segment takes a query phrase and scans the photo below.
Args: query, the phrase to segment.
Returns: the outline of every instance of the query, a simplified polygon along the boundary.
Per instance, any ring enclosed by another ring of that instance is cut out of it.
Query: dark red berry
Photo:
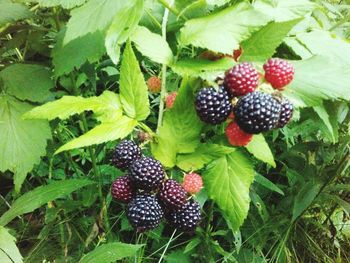
[[[119,169],[124,171],[128,169],[133,162],[141,157],[141,151],[139,147],[132,141],[128,140],[124,140],[119,143],[115,149],[112,159],[113,164]]]
[[[252,134],[249,134],[243,131],[238,125],[235,121],[232,121],[226,128],[226,135],[228,140],[231,145],[236,146],[245,146],[252,140],[253,136]]]
[[[276,89],[281,90],[293,80],[294,76],[294,68],[292,64],[287,61],[277,58],[271,58],[265,63],[263,67],[265,71],[265,80],[270,83],[272,87]]]
[[[127,203],[133,198],[135,194],[135,190],[133,186],[129,176],[125,175],[127,176],[122,176],[118,178],[114,181],[112,185],[111,190],[112,197],[118,201]]]
[[[165,208],[172,210],[179,210],[183,208],[186,204],[187,202],[187,194],[184,188],[177,182],[174,180],[170,179],[166,181],[165,181],[159,193],[159,198],[160,200],[163,204]]]

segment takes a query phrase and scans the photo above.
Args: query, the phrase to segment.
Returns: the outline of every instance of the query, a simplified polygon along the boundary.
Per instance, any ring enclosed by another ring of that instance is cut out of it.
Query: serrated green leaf
[[[108,54],[114,63],[118,65],[120,53],[120,45],[124,43],[128,39],[130,35],[135,29],[140,20],[143,13],[143,0],[133,0],[131,1],[125,1],[125,5],[120,5],[120,9],[117,11],[113,20],[107,31],[105,42],[106,49]]]
[[[283,40],[291,29],[301,20],[299,18],[294,20],[284,22],[271,22],[262,28],[258,32],[253,33],[251,37],[242,43],[243,53],[240,58],[240,61],[264,61],[269,58],[274,54],[277,47],[281,44]]]
[[[254,135],[251,142],[246,146],[246,149],[258,159],[262,161],[267,163],[273,167],[276,167],[276,163],[275,163],[273,155],[270,148],[262,134],[257,134],[259,135]]]
[[[230,222],[232,231],[236,231],[242,224],[248,213],[250,200],[249,193],[249,189],[254,177],[254,171],[251,162],[247,157],[237,150],[237,151],[216,160],[209,164],[203,175],[204,180],[204,184],[210,198],[214,200]]]
[[[0,171],[5,172],[7,169],[14,173],[14,182],[16,191],[18,192],[28,172],[31,171],[34,165],[40,162],[40,156],[43,156],[46,152],[47,140],[51,138],[51,131],[47,121],[39,120],[23,120],[22,115],[33,107],[26,103],[18,101],[17,99],[6,95],[0,97]]]
[[[10,233],[9,234],[7,229],[1,226],[0,227],[0,262],[5,263],[19,263],[23,262],[22,257],[16,245],[16,239]]]
[[[3,82],[6,93],[17,97],[22,100],[28,100],[36,102],[43,102],[47,100],[51,95],[50,89],[54,88],[54,83],[51,77],[51,73],[49,69],[39,65],[29,64],[14,64],[7,67],[0,72],[0,78]]]
[[[114,242],[112,243],[104,244],[96,248],[92,251],[83,257],[82,258],[79,262],[82,263],[96,263],[94,262],[103,263],[108,263],[115,262],[124,258],[133,257],[136,253],[143,245],[139,245],[129,244],[118,242]]]
[[[205,17],[194,19],[187,21],[181,30],[180,41],[182,45],[191,45],[199,47],[206,48],[210,50],[227,54],[232,54],[233,50],[238,48],[240,42],[248,38],[254,30],[256,30],[260,27],[264,26],[268,21],[264,15],[253,9],[251,5],[245,2],[229,7],[223,10]]]
[[[199,143],[200,135],[203,124],[197,116],[194,105],[194,95],[191,88],[192,83],[185,78],[182,83],[175,101],[173,108],[165,112],[162,126],[160,127],[156,141],[152,143],[151,147],[153,155],[162,162],[162,164],[168,167],[173,167],[176,163],[176,155],[179,153],[189,153],[194,152]]]
[[[172,63],[173,59],[173,54],[167,42],[163,39],[161,35],[156,34],[152,32],[148,29],[146,27],[138,26],[135,30],[131,37],[131,41],[133,41],[136,47],[141,53],[149,58],[155,62],[168,65]]]
[[[8,23],[10,23],[14,22],[18,20],[29,18],[31,15],[31,13],[28,8],[24,5],[18,3],[14,3],[10,0],[0,0],[0,26],[2,26]]]
[[[47,203],[48,202],[64,196],[69,194],[74,191],[82,187],[96,183],[85,179],[70,179],[68,180],[56,181],[44,186],[40,186],[22,195],[12,204],[10,209],[3,214],[0,218],[0,225],[5,226],[12,220],[16,217],[23,214],[31,212]]]
[[[263,176],[257,173],[254,178],[257,183],[272,191],[276,192],[282,195],[284,195],[284,192],[277,186],[272,182]]]
[[[60,6],[67,9],[70,9],[74,7],[79,6],[85,3],[88,0],[22,0],[20,1],[27,2],[31,2],[38,3],[40,6],[45,7],[49,7]]]
[[[147,118],[150,112],[150,109],[148,95],[148,89],[141,71],[137,60],[131,46],[130,42],[128,42],[124,51],[123,58],[121,66],[120,89],[120,94],[121,102],[123,106],[124,110],[128,116],[137,120],[143,120]]]
[[[63,151],[79,148],[102,143],[115,140],[126,137],[127,135],[131,133],[137,124],[137,121],[129,118],[125,116],[123,116],[119,119],[112,122],[103,123],[97,126],[83,135],[77,138],[70,141],[59,148],[54,154],[57,154]]]
[[[220,145],[214,144],[201,144],[194,150],[196,151],[190,154],[186,154],[178,155],[176,165],[180,168],[185,171],[198,170],[204,167],[208,163],[225,155],[234,152],[236,149],[232,147],[228,147]]]

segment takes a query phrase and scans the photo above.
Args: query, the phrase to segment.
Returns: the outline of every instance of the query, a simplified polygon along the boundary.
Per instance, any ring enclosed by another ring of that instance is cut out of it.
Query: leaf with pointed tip
[[[8,23],[12,23],[16,21],[21,19],[25,19],[31,16],[31,13],[28,8],[24,5],[18,3],[14,3],[10,0],[0,0],[0,26],[2,26]]]
[[[2,226],[0,226],[0,262],[5,263],[19,263],[23,262],[22,257],[15,242],[16,242],[16,238],[11,235],[8,231],[7,229]]]
[[[262,134],[257,134],[259,135],[254,135],[251,142],[246,146],[246,149],[258,159],[262,161],[267,163],[273,167],[276,167],[276,163],[275,163],[273,155],[270,148]]]

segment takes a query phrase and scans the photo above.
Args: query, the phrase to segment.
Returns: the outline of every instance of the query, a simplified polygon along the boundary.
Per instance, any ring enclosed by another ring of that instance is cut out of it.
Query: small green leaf
[[[325,127],[325,133],[328,138],[332,143],[336,143],[338,139],[335,134],[334,130],[335,130],[330,120],[330,117],[323,105],[321,106],[316,106],[313,108],[322,121]]]
[[[148,57],[155,62],[168,65],[172,63],[173,59],[173,54],[167,42],[161,36],[150,31],[146,27],[138,26],[134,32],[131,36],[131,41],[133,41],[137,49],[144,55]]]
[[[0,72],[0,79],[3,81],[6,93],[17,97],[22,100],[28,100],[36,102],[43,102],[47,100],[51,95],[50,89],[54,88],[54,83],[51,77],[51,73],[49,69],[39,65],[29,64],[12,64]]]
[[[8,23],[12,23],[18,20],[25,19],[31,16],[31,13],[28,8],[24,5],[18,3],[14,3],[10,0],[0,0],[0,26],[2,26]]]
[[[35,2],[39,4],[40,6],[45,7],[49,7],[60,6],[67,9],[70,9],[74,7],[79,6],[85,3],[88,0],[23,0],[21,1],[30,2]]]
[[[339,197],[340,196],[324,193],[322,193],[322,197],[324,197],[328,199],[332,200],[336,203],[341,207],[342,207],[345,212],[349,215],[350,215],[350,203],[346,201]]]
[[[94,182],[89,180],[83,179],[71,179],[69,180],[57,181],[53,182],[48,185],[38,187],[33,190],[22,195],[12,204],[10,209],[3,214],[0,218],[0,225],[5,226],[16,217],[23,214],[31,212],[47,203],[48,202],[64,196],[69,194],[74,191],[82,187],[89,185],[94,184]]]
[[[250,200],[249,193],[249,189],[254,177],[254,171],[251,162],[247,157],[237,150],[235,152],[220,158],[208,165],[207,170],[203,173],[205,187],[207,190],[209,197],[215,201],[230,222],[230,226],[234,232],[241,226],[248,213]]]
[[[23,262],[22,257],[16,245],[16,239],[10,234],[9,234],[7,229],[2,226],[0,226],[0,262],[5,263],[19,263]]]
[[[257,173],[254,178],[257,183],[272,191],[276,192],[282,195],[284,195],[284,192],[277,186],[269,180],[263,176]]]
[[[137,120],[143,120],[147,118],[150,112],[150,109],[148,97],[148,89],[141,71],[137,60],[131,46],[130,42],[128,42],[124,51],[122,63],[121,67],[120,88],[120,94],[121,102],[123,106],[124,110],[128,116]]]
[[[259,135],[254,135],[252,140],[246,147],[246,149],[258,159],[262,161],[267,163],[273,167],[276,167],[276,163],[275,163],[273,155],[270,148],[262,134],[257,134]]]
[[[92,251],[83,257],[79,262],[82,263],[108,263],[115,262],[124,258],[133,257],[136,253],[143,245],[137,245],[129,244],[118,242],[114,242],[112,243],[104,244],[96,248]]]

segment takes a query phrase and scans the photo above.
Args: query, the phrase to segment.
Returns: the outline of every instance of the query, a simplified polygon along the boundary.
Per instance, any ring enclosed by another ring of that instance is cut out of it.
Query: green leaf
[[[208,165],[207,169],[203,174],[205,186],[207,190],[209,197],[215,201],[230,222],[233,231],[236,231],[242,224],[248,213],[250,200],[249,193],[249,189],[254,177],[254,171],[251,162],[247,157],[237,150],[230,154],[220,158]]]
[[[119,119],[112,122],[103,123],[97,126],[83,135],[75,139],[74,139],[60,147],[55,153],[56,154],[60,153],[60,152],[72,149],[84,147],[96,144],[100,144],[105,142],[112,141],[125,137],[132,132],[136,125],[137,125],[137,121],[129,118],[125,116],[123,116]]]
[[[54,83],[51,78],[51,74],[50,70],[44,67],[39,65],[21,64],[12,64],[0,72],[0,78],[3,82],[5,89],[6,93],[13,95],[20,99],[24,100],[28,100],[36,102],[43,102],[47,100],[51,95],[50,89],[54,87]]]
[[[303,17],[314,9],[315,4],[308,0],[255,0],[253,6],[258,10],[277,22],[282,22],[299,18]]]
[[[167,263],[180,263],[178,262],[185,263],[190,263],[192,262],[190,256],[185,254],[184,253],[182,250],[176,250],[174,251],[173,251],[167,255],[166,254],[165,261]]]
[[[82,187],[89,185],[94,184],[94,182],[89,180],[83,179],[71,179],[67,180],[57,181],[51,183],[48,185],[38,187],[33,190],[22,195],[12,204],[10,209],[3,214],[0,218],[0,225],[5,226],[16,217],[23,214],[31,212],[47,203],[48,202],[67,195],[76,190]]]
[[[155,62],[168,65],[172,63],[173,59],[173,54],[167,42],[159,35],[152,32],[148,29],[146,27],[138,26],[134,32],[131,36],[131,41],[133,41],[137,49],[144,55],[148,57]]]
[[[262,134],[257,134],[259,135],[254,135],[251,142],[246,146],[246,149],[258,159],[262,161],[267,163],[273,167],[276,167],[276,163],[275,163],[273,155],[270,148]]]
[[[66,74],[74,70],[74,68],[79,68],[87,61],[91,63],[98,61],[105,52],[104,39],[104,34],[99,31],[92,33],[87,34],[71,41],[63,46],[63,39],[66,29],[63,29],[57,36],[56,42],[57,42],[53,49],[52,54],[53,59],[52,62],[54,66],[54,73],[56,77]]]
[[[300,107],[321,105],[323,99],[341,99],[350,100],[350,94],[349,90],[350,82],[350,67],[346,67],[338,65],[325,57],[320,56],[316,56],[306,60],[298,61],[293,62],[295,69],[295,74],[294,79],[287,89],[283,93],[292,100],[295,105]]]
[[[233,50],[238,48],[240,42],[248,38],[253,31],[266,24],[268,21],[266,17],[257,11],[253,9],[251,5],[245,2],[229,7],[216,13],[200,18],[194,19],[187,21],[181,30],[180,41],[182,45],[192,45],[198,47],[206,48],[210,50],[227,54],[232,54]]]
[[[111,58],[114,63],[118,64],[119,59],[120,55],[120,45],[124,43],[128,39],[130,35],[135,29],[140,20],[143,13],[143,0],[134,0],[130,1],[122,1],[127,5],[119,5],[120,9],[116,13],[114,19],[108,29],[105,42],[106,49],[108,54]]]
[[[40,156],[43,156],[46,152],[46,141],[51,138],[51,133],[49,125],[47,121],[37,120],[24,120],[21,118],[24,112],[32,109],[32,106],[26,103],[18,101],[17,99],[6,95],[4,96],[0,96],[0,141],[0,171],[4,172],[8,169],[14,173],[14,182],[16,191],[18,192],[28,172],[31,171],[34,165],[40,163]]]
[[[22,257],[16,245],[16,239],[10,234],[9,234],[7,229],[1,226],[0,227],[0,262],[5,263],[19,263],[23,262]]]
[[[114,243],[110,243],[102,245],[96,248],[92,251],[83,257],[79,262],[82,263],[108,263],[115,262],[124,258],[131,257],[135,255],[136,253],[143,245],[137,245],[129,244],[118,242],[112,242]]]
[[[254,178],[257,183],[272,191],[276,192],[282,195],[284,195],[284,192],[277,186],[272,182],[263,176],[257,173]]]
[[[198,170],[204,167],[208,163],[225,155],[234,152],[236,149],[232,147],[228,147],[220,145],[214,144],[201,144],[194,150],[196,151],[190,154],[186,154],[178,155],[176,165],[180,168],[185,171]]]
[[[189,153],[194,152],[199,143],[200,134],[203,124],[197,116],[194,105],[194,95],[191,88],[192,83],[185,78],[182,83],[175,101],[173,108],[165,112],[162,126],[159,129],[157,140],[151,144],[152,153],[155,157],[162,162],[162,164],[168,167],[173,167],[176,163],[176,155],[179,153]]]
[[[70,9],[74,7],[79,6],[85,3],[88,0],[21,0],[24,2],[35,2],[39,4],[40,6],[45,7],[49,7],[60,6],[67,9]]]
[[[342,207],[345,212],[349,215],[350,213],[350,203],[344,200],[340,197],[339,196],[325,193],[322,193],[322,197],[325,197],[329,199],[334,201],[336,203],[341,207]]]
[[[315,105],[314,110],[323,122],[323,123],[325,126],[325,133],[326,135],[332,143],[336,143],[338,139],[335,134],[334,129],[330,120],[330,117],[323,105],[321,106],[316,106]]]
[[[147,118],[150,113],[150,109],[148,97],[148,89],[141,71],[137,60],[131,46],[130,42],[128,42],[125,49],[121,66],[120,89],[120,94],[121,102],[123,106],[124,110],[129,117],[139,120],[143,120]]]
[[[29,18],[31,15],[31,13],[28,8],[24,5],[18,3],[14,3],[10,0],[0,0],[0,26],[2,26],[8,23],[12,23],[18,20]]]
[[[281,44],[283,40],[291,29],[300,21],[300,19],[297,19],[284,22],[271,22],[256,32],[248,39],[242,43],[242,47],[244,51],[240,58],[241,61],[264,61],[269,58],[274,54],[277,47]]]
[[[91,110],[99,114],[108,114],[111,120],[119,118],[122,114],[121,103],[118,95],[110,91],[106,91],[98,97],[84,98],[79,96],[65,96],[58,100],[51,102],[49,102],[41,106],[36,107],[22,116],[26,119],[44,119],[51,120],[56,118],[65,119],[72,115],[82,113],[82,112]]]

